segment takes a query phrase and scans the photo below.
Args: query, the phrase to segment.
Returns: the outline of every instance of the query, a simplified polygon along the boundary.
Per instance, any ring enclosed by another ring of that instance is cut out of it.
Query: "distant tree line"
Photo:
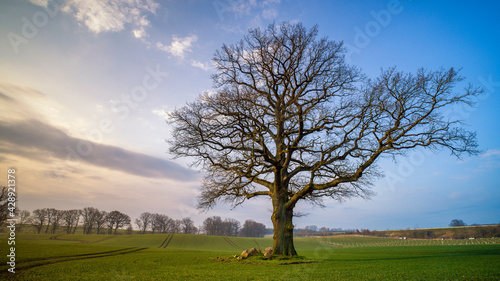
[[[126,234],[132,234],[133,228],[130,216],[119,211],[115,210],[110,212],[91,207],[87,207],[83,209],[61,210],[53,208],[45,208],[37,209],[32,212],[25,210],[18,210],[16,213],[16,230],[20,232],[31,224],[32,231],[39,234],[53,234],[58,233],[75,234],[79,228],[79,232],[85,234],[117,234],[118,229],[126,229]],[[230,218],[223,219],[218,216],[206,218],[202,226],[196,227],[193,220],[188,217],[180,219],[174,219],[164,214],[144,212],[135,221],[137,228],[137,232],[142,234],[151,233],[172,233],[199,234],[227,236],[262,237],[269,233],[264,224],[249,220],[245,221],[243,227],[238,220]],[[0,226],[7,220],[7,213],[3,209],[2,200],[0,201]],[[1,200],[3,195],[0,189],[0,198]]]
[[[19,228],[27,224],[31,224],[34,228],[36,233],[54,234],[60,227],[64,227],[64,232],[68,234],[74,234],[79,226],[83,229],[83,234],[116,234],[117,230],[124,227],[131,227],[131,220],[128,215],[116,210],[109,212],[92,207],[87,207],[83,209],[61,210],[51,208],[35,209],[31,215],[28,211],[19,211],[17,224]]]
[[[353,232],[356,230],[347,229],[347,230],[340,228],[336,228],[318,227],[315,225],[311,225],[303,228],[295,228],[293,233],[297,236],[330,236],[335,235],[341,233],[346,233]]]
[[[458,239],[481,238],[485,238],[500,237],[500,224],[496,225],[478,225],[459,228],[455,227],[436,229],[409,229],[403,230],[381,231],[369,231],[365,230],[360,232],[359,234],[380,237],[404,237],[416,239]]]
[[[199,229],[195,227],[193,222],[191,218],[187,217],[180,220],[173,219],[166,215],[157,213],[152,214],[148,212],[143,212],[135,221],[135,222],[139,229],[140,233],[144,234],[149,231],[151,233],[174,233],[197,234]]]
[[[230,218],[223,219],[219,216],[213,216],[205,219],[202,226],[195,227],[194,223],[191,218],[186,217],[181,220],[175,220],[165,215],[159,214],[153,214],[146,212],[141,214],[135,222],[142,234],[149,233],[174,233],[197,234],[224,236],[263,237],[268,231],[264,224],[256,222],[252,220],[246,220],[242,228],[240,222],[234,219]]]
[[[496,225],[486,225],[472,224],[468,227],[462,220],[455,219],[449,224],[450,228],[418,229],[392,230],[381,231],[365,229],[350,229],[334,228],[318,227],[314,225],[307,226],[303,228],[298,228],[294,229],[295,235],[304,237],[311,236],[330,236],[342,234],[353,235],[373,236],[380,237],[389,237],[394,238],[403,237],[415,239],[457,239],[480,238],[500,237],[500,224]]]

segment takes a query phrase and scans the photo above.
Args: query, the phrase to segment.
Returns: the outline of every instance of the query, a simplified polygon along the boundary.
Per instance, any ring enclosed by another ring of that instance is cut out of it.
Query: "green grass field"
[[[272,245],[272,240],[268,238],[244,238],[175,234],[123,235],[50,235],[18,234],[16,238],[16,274],[7,272],[9,266],[4,262],[0,266],[0,280],[7,280],[500,280],[500,247],[498,238],[481,241],[462,241],[454,240],[454,244],[439,240],[405,240],[348,236],[317,238],[296,238],[295,243],[298,254],[316,262],[310,263],[281,265],[279,261],[268,262],[256,259],[250,262],[227,259],[249,247],[264,248]],[[7,259],[8,247],[5,233],[0,240],[0,249],[5,262]],[[217,261],[214,257],[225,257],[226,261]]]

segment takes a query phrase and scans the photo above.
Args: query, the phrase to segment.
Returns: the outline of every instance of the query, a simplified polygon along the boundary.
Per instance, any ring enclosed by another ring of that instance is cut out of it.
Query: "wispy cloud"
[[[490,149],[492,150],[488,150],[482,154],[480,155],[482,156],[479,157],[484,158],[495,156],[499,156],[500,158],[500,150],[494,149]]]
[[[47,108],[47,104],[43,103],[45,96],[44,94],[28,87],[19,86],[1,83],[0,86],[0,113],[1,111],[0,120],[6,121],[9,120],[20,120],[25,118],[25,116],[31,116],[34,118],[44,118],[40,112]]]
[[[484,153],[480,155],[480,160],[481,158],[482,162],[479,168],[483,168],[487,169],[500,167],[500,150],[496,149],[491,149],[484,152]]]
[[[193,43],[197,41],[198,37],[195,35],[191,35],[183,38],[175,36],[174,34],[171,45],[165,45],[161,42],[157,42],[156,46],[161,50],[171,54],[172,55],[181,59],[183,59],[186,53],[191,52],[193,52],[191,48]]]
[[[262,17],[267,20],[273,19],[277,17],[277,11],[274,9],[264,9],[262,12]]]
[[[45,166],[64,167],[76,164],[85,164],[119,171],[135,176],[182,181],[193,181],[193,171],[167,159],[160,158],[110,145],[93,142],[73,135],[67,131],[51,124],[43,113],[43,108],[51,102],[46,102],[46,95],[30,88],[6,84],[0,84],[0,109],[4,114],[0,119],[0,153],[2,157],[0,164],[6,160],[20,157],[38,162]],[[34,103],[40,105],[35,108]]]
[[[91,142],[87,140],[73,137],[63,131],[48,124],[33,119],[9,123],[0,122],[0,131],[2,138],[0,141],[0,151],[4,154],[8,154],[13,153],[17,156],[42,159],[57,158],[64,166],[64,161],[69,162],[79,162],[124,172],[128,174],[144,177],[172,179],[182,181],[189,181],[193,179],[193,171],[183,167],[175,162],[128,150],[119,147]]]
[[[50,0],[30,0],[28,1],[36,5],[41,6],[45,6],[45,8],[48,4],[48,1]]]
[[[62,11],[74,16],[79,23],[86,27],[91,31],[97,34],[103,32],[115,32],[124,30],[129,26],[134,37],[139,39],[143,39],[148,36],[146,28],[150,26],[150,22],[147,18],[147,13],[155,14],[160,5],[153,0],[68,0],[64,1],[60,0],[60,6]],[[33,4],[41,6],[48,6],[48,0],[28,0]]]
[[[155,115],[156,115],[162,118],[162,119],[166,119],[168,118],[168,114],[167,110],[163,109],[153,109],[151,112]]]
[[[195,67],[199,68],[206,71],[213,69],[213,67],[211,63],[204,63],[196,60],[192,60],[191,63],[192,66]]]

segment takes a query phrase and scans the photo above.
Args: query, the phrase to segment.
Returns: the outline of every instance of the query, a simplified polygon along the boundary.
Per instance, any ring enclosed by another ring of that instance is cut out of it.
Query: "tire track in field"
[[[58,237],[62,235],[54,235],[50,237],[49,236],[49,240],[57,240],[57,236]]]
[[[107,236],[109,237],[105,237],[101,239],[93,241],[92,243],[97,243],[105,241],[111,239],[115,238],[115,236]]]
[[[59,235],[54,235],[50,237],[49,236],[49,240],[66,241],[75,242],[79,242],[83,244],[88,244],[101,242],[106,240],[114,238],[114,236],[111,236],[105,237],[101,239],[93,241],[92,242],[87,240],[69,239],[62,239],[58,237],[66,235],[68,234],[61,234]]]
[[[163,248],[166,248],[168,246],[172,239],[174,235],[173,233],[172,233],[169,238],[169,239],[166,243]]]
[[[87,257],[85,256],[97,256],[101,255],[108,254],[136,249],[136,247],[127,247],[129,248],[125,248],[116,250],[101,252],[89,253],[85,254],[69,255],[52,257],[33,259],[31,259],[18,262],[18,264],[30,263],[35,262],[51,260],[54,260],[64,258]]]
[[[228,237],[223,237],[228,244],[235,248],[240,249],[244,249],[244,248],[238,245]]]
[[[165,239],[162,243],[158,248],[162,248],[172,234],[167,234],[166,238]]]
[[[65,262],[82,260],[89,259],[108,257],[128,254],[140,251],[147,249],[148,248],[127,248],[122,250],[114,251],[104,252],[93,255],[89,254],[84,254],[88,256],[77,255],[68,257],[70,258],[59,260],[53,260],[47,259],[47,262],[30,265],[22,267],[16,267],[16,271],[22,271],[33,268],[47,265]],[[54,257],[53,259],[59,259],[62,257]],[[21,262],[17,264],[22,264]],[[35,261],[28,261],[31,262]]]

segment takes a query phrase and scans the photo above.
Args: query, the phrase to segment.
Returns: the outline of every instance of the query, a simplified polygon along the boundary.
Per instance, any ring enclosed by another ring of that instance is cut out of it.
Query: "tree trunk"
[[[280,200],[275,204],[273,213],[271,218],[273,223],[273,253],[278,255],[291,256],[296,256],[297,254],[294,247],[293,240],[293,230],[294,226],[292,222],[293,214],[293,208],[286,208],[285,200]]]
[[[72,233],[75,234],[76,231],[78,226],[79,220],[80,217],[79,216],[76,220],[74,228]]]

